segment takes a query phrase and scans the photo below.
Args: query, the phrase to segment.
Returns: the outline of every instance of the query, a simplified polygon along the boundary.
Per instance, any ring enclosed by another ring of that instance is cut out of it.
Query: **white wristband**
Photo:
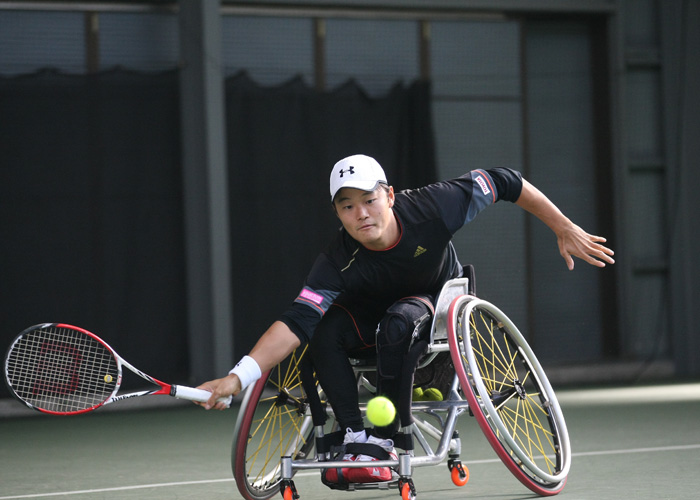
[[[233,374],[237,375],[241,383],[241,390],[246,389],[244,388],[258,380],[262,375],[260,367],[252,357],[246,355],[239,361],[233,369],[229,371],[229,374]]]

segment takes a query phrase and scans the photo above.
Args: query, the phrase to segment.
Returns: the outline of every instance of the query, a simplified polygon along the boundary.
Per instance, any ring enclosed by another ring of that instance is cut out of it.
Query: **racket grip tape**
[[[186,386],[176,385],[172,385],[171,395],[180,399],[185,399],[193,401],[204,402],[208,401],[211,396],[211,392]],[[228,408],[232,400],[232,396],[228,396],[217,399],[220,402],[224,402]]]

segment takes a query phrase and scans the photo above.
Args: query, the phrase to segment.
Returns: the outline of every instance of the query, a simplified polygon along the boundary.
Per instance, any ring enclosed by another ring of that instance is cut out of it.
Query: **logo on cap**
[[[358,154],[347,157],[337,162],[334,166],[330,176],[330,193],[332,201],[339,190],[346,187],[368,191],[372,191],[377,188],[378,183],[387,183],[386,176],[383,170],[379,164],[375,159],[365,155]]]

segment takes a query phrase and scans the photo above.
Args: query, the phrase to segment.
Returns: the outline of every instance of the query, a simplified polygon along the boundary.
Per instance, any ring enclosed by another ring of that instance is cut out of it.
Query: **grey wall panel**
[[[441,101],[434,104],[434,118],[439,169],[439,177],[444,179],[456,177],[472,169],[505,166],[521,169],[522,148],[520,104],[516,102],[453,102]],[[501,202],[483,212],[471,223],[455,235],[454,242],[462,263],[475,265],[477,278],[477,292],[480,296],[497,304],[520,325],[527,324],[527,314],[525,267],[525,237],[522,211],[508,202]]]
[[[252,78],[264,85],[275,85],[301,74],[308,85],[313,83],[313,23],[311,19],[299,18],[224,16],[222,20],[222,55],[225,75],[230,75],[243,70],[247,71]]]
[[[328,88],[333,88],[352,78],[358,82],[372,95],[385,93],[397,81],[410,81],[418,77],[418,28],[416,22],[409,21],[337,19],[329,19],[326,23],[326,63]]]
[[[75,73],[84,71],[85,61],[84,38],[84,15],[79,12],[40,12],[0,10],[0,74],[8,75],[32,72],[39,68],[54,68],[62,71]]]
[[[537,186],[576,223],[589,232],[596,234],[597,209],[593,135],[590,45],[586,23],[582,22],[542,23],[529,23],[527,27],[527,71],[530,180]],[[599,296],[599,270],[577,259],[574,272],[568,272],[558,252],[553,234],[544,224],[537,221],[532,224],[533,307],[534,347],[541,359],[559,362],[593,361],[601,357],[601,340],[603,333]]]
[[[179,49],[180,45],[177,14],[171,13],[120,13],[106,12],[99,15],[100,48],[100,68],[109,68],[117,66],[144,71],[156,71],[170,69],[177,67],[179,59]],[[195,33],[188,33],[193,37],[201,35]]]
[[[449,96],[457,99],[472,98],[517,98],[520,94],[520,80],[519,31],[517,22],[465,21],[440,21],[431,23],[431,56],[432,62],[431,75],[434,82],[434,94],[439,97]]]

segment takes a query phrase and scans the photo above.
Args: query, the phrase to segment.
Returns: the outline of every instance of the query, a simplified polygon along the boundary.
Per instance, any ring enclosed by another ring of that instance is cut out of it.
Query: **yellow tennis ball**
[[[429,388],[425,389],[422,396],[424,401],[443,401],[443,396],[440,390],[436,388]]]
[[[113,379],[111,375],[108,374],[104,376],[104,381],[107,383],[111,383]]]
[[[379,427],[387,426],[393,422],[396,414],[396,410],[392,402],[387,397],[379,396],[372,399],[367,403],[366,414],[369,421],[373,424]]]

